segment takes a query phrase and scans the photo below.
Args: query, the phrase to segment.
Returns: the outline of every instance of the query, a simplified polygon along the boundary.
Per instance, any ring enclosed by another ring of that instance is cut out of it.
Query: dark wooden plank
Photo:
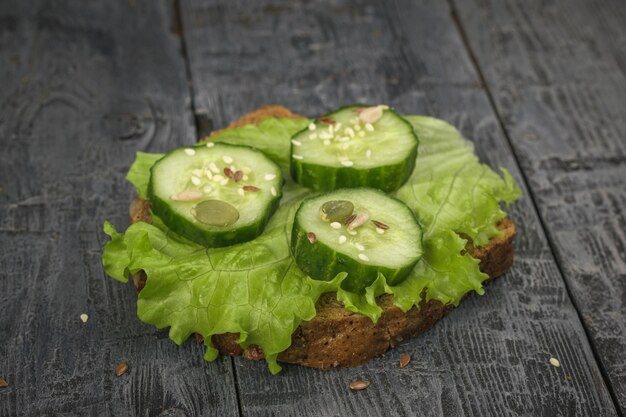
[[[243,415],[258,416],[283,415],[318,416],[322,415],[415,416],[470,415],[475,416],[529,415],[615,415],[615,410],[529,197],[512,208],[511,215],[520,227],[515,266],[504,278],[491,284],[485,297],[471,296],[458,309],[424,336],[405,343],[361,368],[326,371],[287,366],[282,374],[271,378],[263,364],[236,359],[236,369]],[[261,104],[282,103],[299,112],[312,115],[351,101],[387,102],[408,113],[429,114],[448,119],[475,140],[480,157],[494,166],[505,165],[521,183],[520,173],[496,117],[472,67],[446,4],[427,1],[403,1],[390,6],[376,1],[334,2],[320,0],[311,2],[216,2],[186,1],[182,3],[183,24],[192,76],[195,103],[220,126]],[[369,379],[373,383],[365,392],[350,392],[347,386],[353,379]],[[398,368],[398,357],[405,352],[413,354],[413,362],[405,369]],[[557,369],[547,364],[551,355],[559,358],[564,365]]]
[[[0,248],[0,342],[0,376],[8,381],[9,387],[0,390],[0,416],[84,415],[113,416],[238,415],[231,359],[207,366],[202,358],[203,349],[192,341],[179,348],[167,338],[167,333],[141,323],[135,315],[136,297],[131,286],[118,284],[103,274],[100,258],[104,236],[100,229],[105,218],[122,228],[128,225],[127,207],[133,192],[123,178],[137,150],[156,151],[195,142],[183,56],[180,52],[180,39],[170,32],[170,3],[138,0],[130,2],[51,2],[43,1],[4,1],[0,3]],[[130,363],[129,372],[117,379],[113,370],[121,360]],[[90,315],[87,324],[80,321],[81,312]]]
[[[461,22],[503,121],[511,142],[529,183],[570,291],[622,413],[626,412],[626,268],[626,213],[626,102],[626,4],[622,1],[561,1],[549,2],[508,0],[504,1],[456,1]]]

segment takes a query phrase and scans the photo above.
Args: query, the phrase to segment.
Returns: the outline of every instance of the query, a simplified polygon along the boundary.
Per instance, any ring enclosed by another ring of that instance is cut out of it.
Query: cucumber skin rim
[[[316,195],[303,200],[295,213],[293,222],[290,245],[291,253],[299,268],[313,279],[323,281],[331,281],[339,272],[347,272],[348,276],[344,280],[341,285],[343,289],[359,294],[364,294],[366,288],[372,284],[378,276],[378,272],[382,273],[385,277],[388,285],[397,285],[404,281],[415,266],[421,260],[424,251],[423,236],[423,228],[415,214],[407,205],[397,198],[389,196],[380,190],[368,187],[357,187],[341,189]],[[417,226],[419,231],[418,239],[420,250],[419,255],[413,263],[397,269],[373,264],[365,264],[360,261],[331,248],[318,240],[312,245],[308,239],[308,231],[301,227],[298,217],[305,204],[310,200],[326,196],[333,198],[335,193],[344,190],[357,191],[361,189],[376,192],[382,196],[397,201],[407,211]]]
[[[356,188],[360,187],[380,189],[388,193],[398,190],[409,178],[415,168],[416,160],[418,155],[419,139],[413,128],[412,124],[390,107],[387,111],[391,112],[409,127],[415,140],[415,144],[408,157],[396,164],[386,165],[368,169],[359,169],[351,167],[332,167],[304,162],[292,158],[294,145],[290,143],[290,174],[296,183],[320,191],[331,191],[342,188]],[[352,108],[375,107],[371,105],[357,104],[348,104],[322,115],[312,120],[312,122],[318,122],[320,118],[329,116],[340,111]],[[291,139],[308,130],[308,126],[293,134]],[[397,181],[390,181],[389,178],[397,178]]]
[[[150,178],[148,186],[148,198],[150,202],[151,211],[162,220],[168,228],[183,237],[208,248],[229,246],[249,241],[259,236],[277,209],[283,195],[282,188],[284,181],[280,167],[262,152],[250,146],[216,142],[214,146],[249,149],[260,154],[274,165],[278,174],[280,187],[277,191],[277,196],[271,199],[267,207],[265,215],[256,222],[223,230],[202,230],[195,224],[169,207],[169,202],[155,195],[154,191],[153,176],[154,168],[165,158],[173,152],[180,151],[181,148],[205,148],[206,144],[202,144],[177,148],[170,151],[154,163],[150,169]]]

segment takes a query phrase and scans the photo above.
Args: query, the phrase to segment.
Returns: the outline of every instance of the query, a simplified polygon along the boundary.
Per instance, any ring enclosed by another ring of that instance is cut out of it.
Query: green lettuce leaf
[[[301,322],[315,317],[315,302],[324,292],[334,292],[348,310],[366,315],[376,322],[382,312],[375,299],[382,294],[393,294],[395,304],[405,311],[418,304],[423,297],[457,305],[468,291],[483,292],[482,283],[488,276],[480,272],[477,260],[463,252],[467,242],[459,234],[467,236],[478,246],[499,235],[496,224],[506,214],[499,207],[499,201],[510,202],[520,197],[520,191],[506,170],[502,169],[504,179],[477,160],[470,142],[462,138],[455,128],[440,120],[421,116],[409,116],[420,139],[420,149],[415,172],[396,195],[414,210],[424,229],[425,254],[407,279],[399,285],[389,286],[382,274],[363,294],[354,294],[340,288],[345,272],[329,282],[314,281],[297,268],[289,252],[289,240],[294,212],[302,200],[310,195],[312,191],[287,182],[280,206],[262,235],[252,241],[226,248],[207,249],[173,233],[154,215],[152,224],[138,222],[120,234],[109,222],[103,227],[112,240],[104,246],[103,263],[106,273],[123,282],[132,274],[143,269],[149,278],[139,295],[137,311],[141,320],[159,327],[170,327],[170,338],[180,345],[192,332],[205,336],[206,360],[213,360],[217,354],[209,336],[225,333],[240,333],[239,343],[243,348],[253,344],[263,348],[271,373],[281,370],[276,361],[278,354],[289,347],[292,333]],[[268,119],[259,125],[227,130],[211,140],[250,145],[265,152],[288,172],[290,136],[307,125],[308,120]],[[163,155],[139,153],[127,177],[135,186],[140,196],[146,196],[150,166]]]

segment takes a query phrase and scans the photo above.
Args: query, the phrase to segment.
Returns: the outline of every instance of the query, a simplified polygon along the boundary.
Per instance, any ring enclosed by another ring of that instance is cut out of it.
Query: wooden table
[[[0,416],[510,416],[623,416],[626,410],[626,3],[622,0],[395,0],[237,1],[233,0],[5,1],[0,4],[0,375],[10,386],[0,389]],[[205,364],[201,345],[191,340],[179,348],[167,338],[167,330],[157,330],[136,319],[134,290],[107,277],[101,268],[102,224],[106,218],[121,228],[127,225],[127,205],[134,192],[124,178],[136,150],[158,152],[189,143],[262,104],[277,103],[311,116],[349,102],[388,103],[408,114],[429,114],[451,121],[475,142],[479,158],[493,166],[506,166],[523,187],[524,199],[509,210],[519,229],[514,267],[503,278],[489,285],[486,297],[472,296],[426,335],[407,342],[363,367],[324,372],[290,365],[273,378],[263,364],[228,358]],[[346,388],[353,379],[370,379],[373,385],[360,393]],[[398,369],[398,357],[407,351],[414,357],[408,368]],[[131,366],[119,379],[112,370],[123,359]],[[560,369],[548,364],[550,356],[560,359]],[[90,316],[87,324],[78,319],[83,311]]]

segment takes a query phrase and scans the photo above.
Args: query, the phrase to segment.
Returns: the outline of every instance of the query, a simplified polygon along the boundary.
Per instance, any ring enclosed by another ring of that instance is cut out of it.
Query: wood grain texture
[[[124,177],[136,151],[159,151],[195,142],[183,56],[180,52],[180,40],[170,32],[170,3],[147,1],[126,2],[4,1],[0,3],[0,250],[0,375],[10,386],[0,390],[0,416],[131,416],[238,415],[231,362],[228,358],[207,367],[202,358],[202,348],[192,341],[179,348],[167,338],[167,333],[140,323],[135,314],[136,300],[132,286],[116,283],[103,273],[100,257],[105,238],[100,228],[106,218],[122,229],[128,225],[127,205],[134,192]],[[127,361],[130,369],[118,379],[113,372],[120,361]],[[79,319],[81,312],[90,315],[86,324]]]
[[[486,297],[472,296],[427,334],[404,344],[360,368],[335,370],[327,372],[287,365],[282,374],[270,378],[264,364],[235,359],[241,413],[252,416],[355,416],[490,416],[527,415],[540,416],[598,415],[611,416],[616,412],[529,197],[512,207],[511,216],[520,227],[516,261],[511,272],[489,286]],[[399,1],[392,4],[372,1],[267,1],[247,2],[217,1],[210,4],[199,1],[182,1],[182,19],[189,58],[196,108],[209,116],[217,127],[260,105],[280,102],[298,113],[314,115],[348,102],[388,102],[406,113],[429,114],[449,120],[474,140],[481,159],[493,166],[504,165],[522,183],[519,169],[464,47],[446,3],[430,1]],[[366,391],[350,392],[348,384],[359,378],[373,382]],[[410,352],[414,358],[409,366],[400,370],[398,362],[401,353]],[[562,368],[554,368],[547,363],[551,356],[561,359]]]
[[[623,1],[557,1],[551,2],[506,0],[502,1],[455,1],[462,24],[498,110],[536,202],[570,292],[596,351],[622,414],[626,413],[626,212],[626,5]]]

